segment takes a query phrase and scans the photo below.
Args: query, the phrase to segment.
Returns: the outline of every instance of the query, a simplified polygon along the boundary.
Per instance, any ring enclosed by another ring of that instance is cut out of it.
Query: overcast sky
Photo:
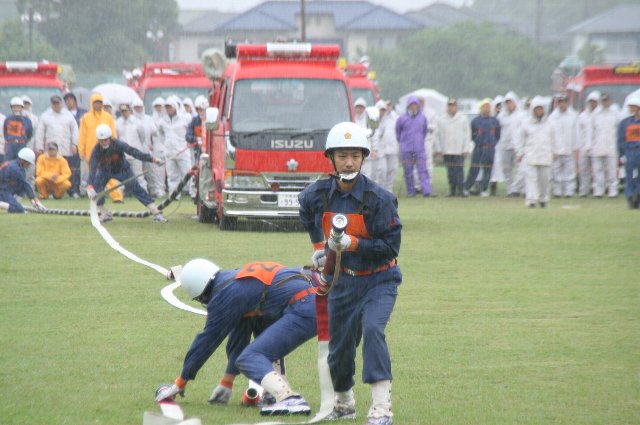
[[[189,9],[200,8],[234,12],[242,12],[264,1],[265,0],[218,0],[214,1],[208,0],[177,0],[180,8]],[[435,0],[368,0],[370,3],[382,5],[398,12],[403,13],[409,10],[419,9],[437,1]],[[466,1],[464,0],[439,0],[440,3],[448,3],[454,5],[460,5]],[[470,1],[466,0],[469,4]]]

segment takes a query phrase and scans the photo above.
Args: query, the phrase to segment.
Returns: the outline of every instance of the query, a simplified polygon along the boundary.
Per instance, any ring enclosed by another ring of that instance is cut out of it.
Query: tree
[[[32,6],[42,13],[44,18],[38,29],[52,45],[57,46],[62,61],[71,63],[76,70],[85,71],[117,71],[137,65],[154,57],[159,49],[157,42],[146,37],[147,31],[152,30],[155,35],[158,31],[162,31],[163,36],[160,42],[165,44],[178,29],[177,18],[177,5],[175,0],[88,0],[84,1],[70,0],[19,0],[21,8]]]
[[[29,57],[29,43],[27,31],[22,23],[17,20],[8,20],[0,24],[0,57],[3,60],[19,61],[46,60],[56,61],[59,56],[59,52],[52,46],[39,34],[35,32],[33,38],[32,55]]]
[[[387,96],[397,97],[421,87],[433,88],[449,96],[462,97],[479,97],[492,96],[512,90],[522,94],[548,93],[550,89],[550,76],[561,59],[561,55],[535,45],[530,39],[503,32],[490,23],[470,23],[466,22],[445,28],[426,29],[406,39],[394,51],[376,50],[371,52],[372,67],[377,71],[382,92]]]

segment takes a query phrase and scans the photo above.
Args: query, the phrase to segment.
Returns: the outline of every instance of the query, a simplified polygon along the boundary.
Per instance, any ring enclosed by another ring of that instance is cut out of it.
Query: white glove
[[[87,190],[87,196],[92,200],[94,200],[96,198],[97,194],[93,186],[87,186],[86,192]]]
[[[315,251],[311,257],[311,260],[314,268],[319,270],[319,269],[323,268],[326,262],[326,257],[325,250],[323,249],[319,249]]]
[[[170,386],[167,386],[157,393],[155,401],[158,402],[168,398],[174,399],[177,394],[180,394],[183,398],[185,395],[184,388],[180,388],[179,386],[174,383]]]
[[[337,243],[335,242],[333,238],[329,237],[328,242],[328,247],[332,250],[336,252],[346,251],[352,245],[352,240],[350,236],[345,233],[341,237]]]
[[[32,204],[34,208],[39,211],[43,211],[46,209],[42,203],[40,202],[38,198],[33,198],[31,201]]]
[[[220,384],[214,388],[208,402],[211,404],[227,404],[231,397],[232,389]]]

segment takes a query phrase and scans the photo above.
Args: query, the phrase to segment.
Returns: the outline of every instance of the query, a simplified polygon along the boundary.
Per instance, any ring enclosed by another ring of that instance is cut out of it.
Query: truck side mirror
[[[214,107],[208,107],[205,112],[205,125],[207,130],[217,130],[219,126],[219,122],[218,118],[219,114],[219,109]]]

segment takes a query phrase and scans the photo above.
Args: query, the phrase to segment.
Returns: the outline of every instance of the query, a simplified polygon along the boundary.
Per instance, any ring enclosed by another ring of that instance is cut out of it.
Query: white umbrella
[[[446,113],[446,105],[448,98],[444,95],[435,90],[426,88],[421,88],[406,94],[399,99],[396,110],[402,113],[406,110],[406,102],[408,97],[412,95],[425,100],[426,102],[426,107],[435,111],[439,115]]]
[[[135,100],[140,98],[134,90],[124,85],[113,83],[105,83],[97,86],[93,88],[92,92],[100,93],[104,98],[109,100],[113,105],[114,109],[118,109],[119,105],[125,103],[130,105]]]

